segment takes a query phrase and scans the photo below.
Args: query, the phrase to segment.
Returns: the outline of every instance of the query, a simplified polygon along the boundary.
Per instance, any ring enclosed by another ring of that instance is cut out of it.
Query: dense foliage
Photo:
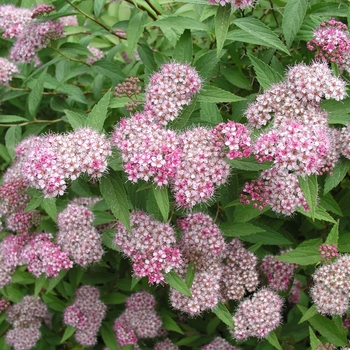
[[[30,0],[16,0],[0,5],[0,165],[1,171],[0,201],[0,348],[17,350],[84,349],[153,349],[157,350],[196,349],[347,349],[350,326],[350,225],[348,212],[350,205],[350,100],[347,95],[350,69],[350,11],[347,0],[195,0],[177,1],[149,0],[54,0],[43,3]]]

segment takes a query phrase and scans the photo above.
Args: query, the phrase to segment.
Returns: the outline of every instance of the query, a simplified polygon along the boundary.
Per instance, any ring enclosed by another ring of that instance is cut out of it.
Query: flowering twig
[[[67,59],[71,61],[78,62],[83,64],[89,67],[90,67],[92,66],[88,63],[82,60],[70,57],[64,54],[64,53],[52,46],[51,47],[52,49]]]

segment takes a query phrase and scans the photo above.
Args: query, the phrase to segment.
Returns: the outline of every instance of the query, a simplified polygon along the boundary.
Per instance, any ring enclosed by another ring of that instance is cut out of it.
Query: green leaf
[[[85,197],[93,197],[93,195],[90,188],[89,183],[87,182],[82,178],[78,178],[71,183],[71,188],[78,196]]]
[[[308,0],[289,0],[285,8],[284,12],[284,16],[282,22],[282,30],[286,41],[287,47],[290,47],[303,22],[307,10],[308,4]]]
[[[130,291],[134,289],[134,288],[138,283],[141,279],[141,277],[135,276],[133,276],[131,281],[130,290]]]
[[[321,342],[316,336],[311,327],[309,327],[310,339],[311,350],[316,350],[318,349],[320,344],[322,344]]]
[[[268,169],[272,167],[272,163],[271,162],[267,162],[259,163],[253,156],[249,158],[235,159],[231,160],[227,159],[227,161],[230,165],[231,167],[242,170],[249,171],[259,171]]]
[[[61,270],[58,275],[57,277],[51,278],[51,279],[46,289],[46,293],[47,293],[54,289],[58,284],[66,275],[68,271],[66,270]]]
[[[279,73],[269,66],[266,63],[259,59],[248,53],[248,56],[253,66],[257,79],[259,83],[262,87],[265,90],[269,88],[274,84],[279,82],[283,79],[282,78]]]
[[[75,333],[76,329],[76,328],[71,326],[67,326],[60,342],[60,344],[64,343],[67,340]]]
[[[102,243],[107,247],[113,250],[119,251],[119,250],[118,246],[114,243],[115,237],[115,229],[106,229],[102,234]]]
[[[279,50],[289,55],[290,55],[288,50],[278,37],[271,29],[258,19],[251,17],[246,17],[244,18],[240,18],[233,21],[233,23],[245,32],[247,36],[251,36],[255,38],[262,46],[271,47]],[[235,40],[234,36],[232,40]]]
[[[69,123],[70,123],[73,129],[76,130],[82,127],[85,127],[87,118],[85,114],[83,113],[78,112],[65,109],[64,108],[64,113],[65,113]]]
[[[249,247],[248,250],[249,251],[253,253],[257,251],[264,243],[264,241],[259,241],[261,242],[258,242]]]
[[[201,335],[192,335],[194,336],[189,336],[181,339],[180,341],[176,342],[176,345],[180,346],[184,345],[188,345],[191,344],[203,336]]]
[[[23,299],[24,295],[22,291],[20,291],[18,286],[16,285],[7,285],[9,286],[5,286],[2,290],[2,294],[10,301],[14,303],[18,303]]]
[[[181,293],[189,297],[192,297],[190,290],[187,286],[186,284],[176,272],[172,271],[168,272],[169,273],[164,274],[165,279],[169,284],[172,287]]]
[[[93,63],[91,67],[94,72],[100,74],[101,74],[112,79],[112,81],[121,81],[125,80],[126,76],[125,75],[120,69],[119,65],[113,62],[102,59]]]
[[[89,126],[99,132],[102,132],[104,123],[107,117],[108,109],[111,97],[111,90],[108,90],[98,103],[96,104],[88,116],[87,120],[86,121],[87,126]]]
[[[101,225],[115,221],[115,217],[109,213],[104,211],[94,211],[94,219],[93,224],[94,226]]]
[[[176,322],[169,316],[165,314],[163,314],[161,315],[162,321],[162,326],[167,330],[174,331],[181,334],[185,334],[183,332]]]
[[[59,50],[65,54],[66,55],[74,58],[74,56],[78,54],[78,55],[91,56],[91,52],[90,51],[87,47],[82,45],[78,43],[66,42],[59,47]]]
[[[234,222],[244,223],[249,221],[261,215],[269,210],[270,210],[269,206],[265,206],[262,210],[260,210],[251,206],[239,204],[236,207],[235,215],[234,218]]]
[[[112,325],[109,325],[105,323],[103,323],[101,329],[100,327],[100,332],[105,345],[111,350],[117,350],[119,349],[115,336],[115,334],[112,328]]]
[[[264,245],[290,245],[292,242],[276,231],[275,231],[268,227],[263,225],[258,225],[265,229],[265,232],[259,232],[251,235],[245,236],[240,236],[240,239],[247,242],[254,243],[258,243],[262,241]]]
[[[177,62],[187,64],[191,62],[192,60],[192,53],[193,49],[192,38],[191,33],[189,29],[186,29],[179,39],[174,49],[172,57]]]
[[[188,265],[186,273],[186,286],[187,284],[188,288],[191,288],[192,285],[195,277],[196,271],[196,269],[192,261]]]
[[[162,30],[165,28],[175,28],[180,31],[182,32],[186,29],[197,30],[201,30],[205,31],[208,29],[206,24],[194,19],[187,17],[172,15],[168,15],[170,16],[162,16],[162,18],[154,22],[147,23],[145,26],[147,27],[156,26],[160,26]]]
[[[341,234],[338,240],[338,251],[341,252],[350,252],[350,233],[344,233],[342,234]]]
[[[330,193],[325,194],[327,195],[321,195],[320,198],[320,205],[328,211],[340,216],[343,216],[343,214],[338,204],[334,199]]]
[[[322,239],[313,239],[302,242],[298,247],[291,251],[283,254],[275,258],[275,260],[283,261],[296,264],[305,266],[306,265],[314,265],[320,262],[320,254],[318,248],[322,243]]]
[[[131,53],[136,49],[138,41],[140,38],[142,34],[144,29],[143,27],[147,19],[147,13],[142,11],[138,11],[134,16],[130,18],[127,31],[128,52]]]
[[[211,123],[209,124],[216,125],[222,122],[223,120],[219,110],[216,104],[214,103],[201,102],[200,105],[200,111],[201,121]]]
[[[24,122],[28,122],[28,120],[22,117],[14,115],[0,115],[0,123],[7,123]]]
[[[44,88],[44,83],[47,70],[46,68],[39,76],[36,82],[28,96],[28,109],[29,113],[33,118],[36,117],[39,106],[42,99],[42,95]]]
[[[244,98],[235,95],[229,92],[224,90],[217,87],[208,85],[202,88],[198,95],[198,101],[200,102],[213,103],[234,102],[245,100]]]
[[[312,8],[308,10],[308,13],[312,13],[313,15],[326,16],[327,18],[332,17],[347,17],[347,13],[348,5],[346,4],[342,4],[338,2],[319,2],[321,3],[317,3],[311,7]]]
[[[105,304],[110,305],[123,304],[127,298],[127,295],[125,295],[121,293],[113,292],[111,292],[106,295],[102,297],[101,298],[101,299]]]
[[[316,208],[315,215],[315,219],[322,220],[330,222],[335,223],[335,221],[332,216],[328,214],[326,210],[320,205],[319,204]],[[297,208],[297,212],[298,212],[306,216],[311,218],[311,214],[308,212],[307,212],[302,208]]]
[[[169,197],[168,192],[168,188],[165,186],[161,187],[157,187],[153,186],[152,189],[155,198],[158,206],[163,218],[164,222],[166,222],[168,218],[170,209]]]
[[[234,328],[234,324],[233,321],[232,316],[226,306],[221,302],[219,302],[216,307],[215,306],[212,310],[215,315],[227,325],[232,329]]]
[[[32,284],[36,282],[36,278],[31,274],[25,271],[17,270],[11,277],[11,281],[12,283],[16,283],[24,285],[28,284]]]
[[[339,219],[336,224],[334,224],[332,228],[328,234],[327,238],[325,242],[327,244],[332,245],[336,245],[338,244],[339,232]]]
[[[157,65],[154,59],[154,54],[150,47],[147,45],[142,44],[138,46],[137,50],[141,60],[142,60],[143,64],[152,71],[158,70],[157,69]]]
[[[183,109],[180,115],[173,121],[168,124],[168,128],[176,130],[181,130],[185,127],[189,120],[192,114],[196,108],[197,102],[197,98],[195,97],[191,103]]]
[[[315,305],[312,305],[303,315],[299,322],[297,323],[300,324],[306,321],[310,318],[317,314],[318,313]]]
[[[232,7],[231,4],[227,4],[224,6],[219,6],[215,18],[215,33],[217,48],[217,56],[218,58],[220,54],[225,42],[230,22],[230,16]]]
[[[115,216],[129,231],[131,230],[130,223],[130,216],[129,211],[128,200],[126,192],[124,187],[122,181],[120,174],[114,171],[110,171],[110,173],[101,178],[100,183],[100,187],[101,193],[107,204]]]
[[[43,201],[44,198],[42,196],[40,197],[35,197],[31,198],[25,209],[25,212],[28,212],[35,209],[41,205]]]
[[[275,348],[279,350],[283,350],[280,344],[276,334],[273,330],[272,332],[270,332],[266,338],[271,345],[275,347]]]
[[[222,230],[224,234],[225,237],[238,237],[250,235],[255,234],[261,232],[265,232],[265,230],[259,227],[249,223],[233,222],[227,222],[220,225],[220,230]]]
[[[57,222],[57,211],[56,202],[56,198],[44,198],[41,204],[41,206],[45,211],[51,218],[54,222]]]
[[[228,67],[220,70],[221,73],[227,81],[228,81],[233,85],[240,88],[248,90],[252,90],[252,87],[250,82],[247,78],[240,70],[238,67]]]
[[[97,18],[100,16],[101,12],[105,5],[106,1],[107,0],[94,0],[94,13]]]
[[[87,101],[85,96],[82,91],[78,86],[67,84],[63,84],[57,88],[57,92],[64,94],[65,94],[70,98],[75,101],[85,104],[87,104]]]
[[[304,177],[299,176],[298,178],[300,187],[303,193],[307,203],[309,207],[309,212],[313,221],[315,218],[315,213],[317,204],[318,188],[317,177],[315,174],[310,176]]]
[[[204,53],[201,52],[201,56],[198,52],[193,63],[199,75],[202,79],[209,79],[211,76],[214,69],[217,69],[218,65],[219,59],[216,55],[216,53],[213,49],[209,51]]]
[[[307,320],[315,330],[316,330],[323,336],[332,344],[339,347],[347,345],[347,336],[346,338],[347,330],[343,328],[343,332],[340,331],[333,321],[324,316],[317,314]],[[304,314],[307,309],[301,305],[297,305],[300,311]]]
[[[34,296],[37,297],[43,288],[45,284],[48,280],[46,276],[47,275],[41,275],[40,277],[36,279],[35,284],[34,292]]]
[[[335,188],[345,177],[347,173],[350,168],[350,160],[345,158],[341,158],[337,163],[333,169],[332,171],[332,175],[327,175],[325,182],[324,189],[324,194],[328,193],[331,189]]]
[[[11,126],[7,131],[5,135],[5,144],[8,152],[11,158],[14,159],[15,157],[15,148],[21,139],[22,131],[21,127],[19,126]]]

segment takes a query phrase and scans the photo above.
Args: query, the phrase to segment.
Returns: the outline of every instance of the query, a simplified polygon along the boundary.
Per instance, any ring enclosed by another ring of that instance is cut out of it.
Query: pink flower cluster
[[[74,265],[69,259],[66,253],[61,251],[60,247],[56,245],[52,242],[52,235],[48,233],[40,233],[30,240],[24,248],[21,253],[22,264],[27,264],[28,271],[32,273],[34,276],[38,277],[43,274],[45,274],[49,277],[57,277],[59,272],[62,270],[69,270]]]
[[[174,345],[171,341],[170,339],[166,339],[161,342],[157,343],[154,347],[154,350],[177,350],[179,349],[178,346]]]
[[[24,297],[20,303],[15,304],[8,308],[7,313],[7,322],[12,325],[12,329],[8,330],[6,336],[6,343],[14,348],[14,350],[28,350],[33,349],[40,338],[41,334],[39,329],[41,325],[41,319],[47,314],[47,306],[39,299],[41,298],[28,295]]]
[[[23,32],[26,25],[32,22],[32,12],[28,9],[23,8],[19,8],[13,5],[2,5],[0,8],[0,30],[4,31],[3,37],[9,37],[11,38],[16,37]]]
[[[92,177],[97,178],[101,177],[107,168],[107,157],[111,155],[111,148],[109,143],[105,136],[89,128],[83,128],[65,135],[57,134],[52,134],[45,136],[35,137],[31,137],[22,141],[16,148],[16,154],[21,165],[22,175],[30,187],[34,187],[43,191],[45,197],[54,197],[58,195],[62,195],[67,187],[66,180],[74,180],[84,173],[86,173]]]
[[[222,275],[220,283],[221,289],[221,299],[225,301],[228,300],[239,300],[244,297],[246,290],[250,292],[255,291],[259,284],[259,275],[257,269],[258,260],[255,254],[245,249],[242,243],[239,239],[236,238],[226,245],[226,254],[225,261],[222,265]]]
[[[6,310],[10,307],[10,304],[3,296],[0,300],[0,314]]]
[[[64,324],[76,327],[75,338],[78,343],[84,346],[94,346],[97,342],[97,333],[105,316],[107,307],[99,298],[100,294],[98,289],[90,286],[85,285],[77,289],[75,293],[76,297],[73,305],[67,307],[64,312]]]
[[[73,203],[68,204],[67,208],[60,213],[57,218],[57,223],[59,230],[56,237],[56,242],[67,255],[72,258],[74,262],[81,266],[86,267],[88,264],[98,262],[101,260],[103,253],[101,237],[97,230],[92,224],[94,218],[93,213],[84,205]]]
[[[239,349],[229,343],[224,339],[220,337],[216,337],[211,343],[206,345],[202,347],[202,350],[237,350]]]
[[[322,314],[330,314],[342,315],[347,311],[348,307],[350,291],[349,279],[350,277],[350,255],[343,255],[333,262],[323,265],[316,270],[313,276],[314,284],[313,288],[311,290],[311,296],[316,306],[317,311]]]
[[[293,284],[291,288],[289,293],[288,300],[289,302],[295,304],[299,303],[301,293],[303,285],[301,281],[297,279],[293,279]]]
[[[217,4],[221,4],[219,5],[224,6],[227,4],[231,4],[235,10],[239,9],[243,10],[254,5],[255,0],[209,0],[209,3],[214,5]]]
[[[350,41],[348,27],[343,23],[332,18],[332,19],[321,23],[314,33],[314,37],[307,44],[307,48],[312,51],[315,51],[315,58],[320,61],[333,62],[337,63],[340,69],[350,71]]]
[[[325,243],[319,246],[318,251],[320,252],[321,260],[322,262],[326,262],[330,261],[339,256],[338,251],[338,249],[336,245],[330,245]]]
[[[59,19],[59,23],[63,26],[61,27],[68,26],[76,26],[80,25],[78,23],[77,16],[73,15],[74,16],[68,16],[60,17]]]
[[[342,155],[349,159],[350,159],[350,124],[347,125],[340,130],[339,141],[338,146],[340,151]]]
[[[7,86],[8,86],[10,81],[11,81],[14,74],[18,74],[19,72],[17,66],[7,59],[2,57],[0,57],[0,85]]]
[[[276,291],[287,291],[290,284],[294,274],[294,270],[298,267],[298,265],[286,262],[275,260],[275,256],[268,254],[262,260],[260,267],[261,271],[265,274],[268,282],[268,286],[272,289]],[[281,255],[289,251],[288,250],[286,251],[282,251],[280,255]]]
[[[131,232],[126,229],[122,223],[118,222],[116,230],[115,243],[133,262],[133,270],[136,276],[141,277],[147,276],[149,283],[164,283],[163,271],[166,273],[179,266],[182,260],[179,249],[175,248],[176,238],[176,234],[172,227],[166,223],[162,223],[151,219],[145,212],[137,211],[130,214]]]
[[[35,18],[40,17],[48,14],[56,9],[57,8],[53,5],[41,4],[34,8],[32,12],[32,16],[30,17]]]
[[[91,52],[91,56],[89,56],[87,57],[87,61],[90,65],[91,64],[103,58],[105,54],[104,53],[103,51],[97,48],[91,46],[87,46],[87,49]]]
[[[116,334],[116,338],[119,346],[121,346],[133,344],[135,349],[139,349],[137,342],[140,339],[157,337],[162,332],[162,323],[161,319],[157,314],[155,310],[155,298],[150,294],[145,291],[141,291],[130,296],[126,301],[126,309],[120,317],[116,319],[114,326],[114,330]]]
[[[234,330],[230,331],[234,338],[238,340],[242,340],[250,337],[265,338],[272,331],[278,327],[282,320],[281,312],[283,304],[283,300],[274,292],[266,288],[264,288],[257,292],[250,298],[246,299],[240,303],[233,319],[235,326]]]

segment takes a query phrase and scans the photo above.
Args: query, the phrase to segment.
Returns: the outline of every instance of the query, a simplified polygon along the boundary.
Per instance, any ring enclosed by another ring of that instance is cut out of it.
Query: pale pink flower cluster
[[[267,279],[268,285],[270,288],[276,291],[287,291],[290,284],[294,274],[294,270],[298,267],[298,265],[282,261],[276,260],[274,259],[290,250],[285,251],[281,251],[279,255],[274,256],[274,255],[267,254],[262,260],[260,267],[261,270],[265,275]]]
[[[290,290],[288,297],[288,301],[294,304],[300,303],[299,302],[301,293],[303,285],[301,281],[297,279],[293,279],[293,284]]]
[[[219,5],[224,6],[227,4],[231,4],[235,10],[239,9],[243,10],[254,5],[255,1],[253,0],[209,0],[209,3],[214,5],[215,4],[221,4]]]
[[[100,299],[100,294],[98,289],[87,285],[85,285],[77,289],[75,293],[76,297],[73,305],[67,307],[64,312],[64,324],[76,327],[75,337],[76,341],[83,346],[94,346],[97,342],[97,334],[106,313],[107,307]]]
[[[77,16],[73,15],[74,16],[68,16],[60,17],[59,19],[59,23],[63,26],[61,27],[68,26],[76,26],[80,25],[78,23]]]
[[[91,46],[87,46],[87,49],[91,52],[91,56],[89,56],[87,57],[87,61],[90,65],[91,64],[103,58],[105,54],[104,53],[103,51],[97,48]]]
[[[19,72],[17,66],[7,59],[2,57],[0,57],[0,85],[7,86],[8,86],[10,81],[11,81],[14,74],[18,74]]]
[[[11,38],[16,37],[23,32],[26,25],[32,22],[32,11],[28,9],[23,8],[19,8],[13,5],[2,5],[0,8],[0,30],[4,31],[3,37],[9,37]]]
[[[67,255],[72,258],[75,263],[81,266],[85,267],[89,264],[98,262],[101,260],[103,253],[101,237],[98,231],[92,224],[94,217],[93,213],[84,205],[70,203],[57,217],[57,223],[59,230],[56,237],[56,242]]]
[[[222,265],[222,275],[220,283],[221,289],[220,291],[221,297],[224,301],[229,300],[240,300],[245,294],[246,290],[250,292],[255,291],[259,284],[259,275],[257,269],[258,260],[256,255],[245,249],[242,243],[239,239],[236,238],[226,245],[226,256],[225,261]]]
[[[179,114],[184,106],[189,104],[192,96],[200,90],[202,82],[195,69],[188,65],[176,63],[163,64],[160,71],[152,75],[146,89],[146,100],[144,110],[150,114],[150,121],[165,126],[169,121],[173,121]]]
[[[315,51],[315,58],[320,61],[333,62],[337,63],[340,69],[350,71],[350,41],[348,27],[343,23],[332,18],[332,19],[321,23],[314,33],[314,37],[307,44],[307,48],[312,51]]]
[[[349,159],[350,159],[350,124],[346,125],[348,126],[343,127],[340,131],[339,140],[339,144],[338,142],[339,149],[342,155]]]
[[[337,245],[330,245],[325,243],[319,246],[318,250],[320,253],[321,261],[323,262],[327,262],[336,258],[339,256]]]
[[[8,308],[7,313],[7,322],[12,325],[12,329],[8,330],[6,336],[6,343],[14,348],[14,350],[27,350],[34,349],[38,340],[40,339],[41,335],[39,328],[40,328],[42,318],[47,314],[47,306],[39,299],[41,298],[28,295],[24,297],[20,303],[15,304]]]
[[[67,134],[51,134],[46,136],[32,137],[24,140],[17,146],[16,153],[21,165],[22,175],[27,182],[28,186],[37,188],[42,190],[46,198],[62,195],[67,187],[66,181],[78,178],[81,174],[86,173],[93,178],[100,178],[107,169],[107,157],[111,155],[111,147],[109,142],[104,135],[97,132],[89,128],[83,128]]]
[[[170,301],[172,306],[177,309],[187,313],[193,316],[201,314],[203,311],[214,308],[218,304],[220,297],[220,280],[222,275],[221,262],[225,255],[226,245],[219,229],[210,216],[200,213],[193,213],[184,218],[178,220],[178,225],[182,232],[181,240],[178,245],[183,257],[183,264],[175,271],[183,277],[185,276],[189,263],[193,263],[196,268],[194,280],[190,289],[192,297],[187,296],[170,287]]]
[[[316,270],[313,276],[314,284],[310,294],[316,306],[317,311],[322,314],[330,314],[342,315],[347,311],[348,307],[350,291],[349,279],[350,277],[350,255],[342,255],[336,261],[323,265]]]
[[[337,348],[336,346],[328,342],[327,342],[324,344],[321,343],[317,345],[316,350],[336,350]],[[342,350],[348,349],[346,348],[342,348]]]
[[[274,292],[266,288],[263,288],[251,297],[246,299],[240,303],[233,319],[235,326],[234,330],[230,331],[234,338],[238,340],[243,340],[250,337],[265,338],[272,331],[278,327],[281,322],[282,318],[281,312],[283,304],[283,300]]]
[[[6,221],[5,221],[7,229],[13,232],[22,233],[27,233],[30,229],[39,225],[41,221],[41,217],[40,212],[36,210],[33,210],[28,212],[22,211],[15,212],[10,214],[6,216]]]
[[[211,343],[206,345],[202,347],[202,350],[238,350],[238,348],[232,345],[224,339],[220,337],[216,337]]]
[[[167,223],[162,223],[152,219],[149,215],[141,211],[137,211],[130,214],[131,233],[128,231],[122,223],[118,222],[116,229],[115,243],[132,261],[133,270],[136,276],[141,277],[147,276],[149,283],[164,283],[165,281],[162,271],[166,273],[179,266],[182,261],[181,255],[179,249],[175,247],[176,239],[176,234],[173,228]]]
[[[154,350],[178,350],[179,348],[179,347],[173,344],[170,339],[166,339],[161,342],[157,343],[154,347]]]
[[[120,317],[116,319],[114,326],[114,330],[116,334],[116,338],[119,346],[121,346],[133,344],[135,349],[139,349],[137,342],[140,339],[157,337],[162,332],[162,321],[155,311],[155,300],[154,296],[145,291],[141,291],[130,296],[126,301],[126,309]]]
[[[49,277],[57,277],[59,272],[62,270],[69,270],[74,265],[69,259],[66,253],[61,251],[60,247],[56,245],[52,242],[52,235],[48,233],[40,233],[30,240],[21,252],[21,256],[22,264],[27,264],[27,270],[37,277],[44,274]]]

